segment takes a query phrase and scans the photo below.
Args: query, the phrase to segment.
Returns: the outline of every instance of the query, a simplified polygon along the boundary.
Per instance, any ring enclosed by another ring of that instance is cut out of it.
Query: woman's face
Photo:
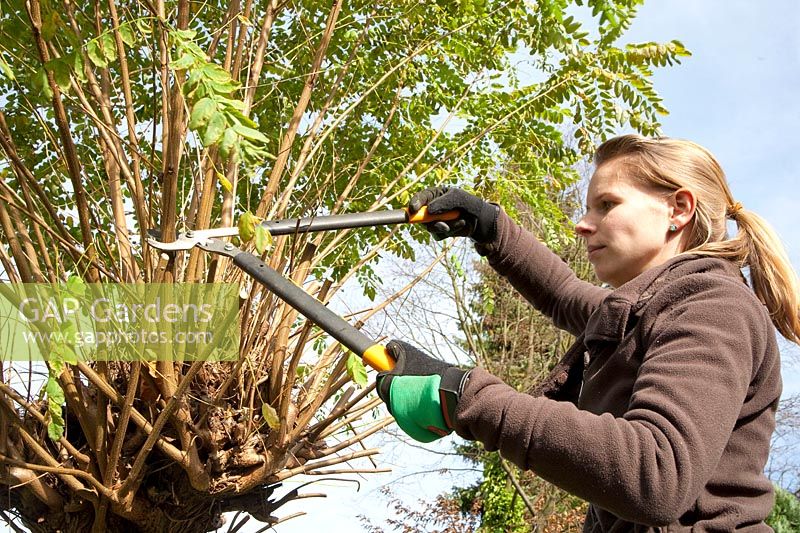
[[[625,165],[612,160],[596,169],[588,187],[586,212],[576,226],[576,231],[586,242],[590,261],[593,265],[598,278],[614,287],[618,287],[650,268],[661,264],[679,253],[677,241],[669,232],[673,210],[669,195],[645,188],[628,177]]]

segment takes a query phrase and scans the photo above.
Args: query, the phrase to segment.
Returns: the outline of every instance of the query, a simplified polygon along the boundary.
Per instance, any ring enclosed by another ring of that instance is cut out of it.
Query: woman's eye
[[[613,209],[614,205],[613,202],[607,200],[600,202],[600,209],[603,211],[609,211],[612,207]]]

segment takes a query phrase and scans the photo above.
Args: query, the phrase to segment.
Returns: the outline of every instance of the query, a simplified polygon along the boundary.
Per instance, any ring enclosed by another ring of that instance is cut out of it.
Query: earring
[[[670,232],[674,232],[677,231],[678,228],[676,224],[675,225],[674,223],[669,226],[669,230]]]

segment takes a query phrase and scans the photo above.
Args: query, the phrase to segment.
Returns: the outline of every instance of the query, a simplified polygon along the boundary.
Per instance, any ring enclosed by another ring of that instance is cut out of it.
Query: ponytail
[[[729,217],[735,221],[738,227],[738,233],[732,238],[715,242],[706,242],[695,248],[686,250],[687,253],[724,257],[736,262],[741,267],[748,267],[753,290],[758,298],[767,308],[773,323],[780,333],[790,341],[800,344],[800,303],[798,278],[792,267],[784,246],[775,232],[765,220],[754,212],[743,209],[739,203],[733,209],[729,209]]]

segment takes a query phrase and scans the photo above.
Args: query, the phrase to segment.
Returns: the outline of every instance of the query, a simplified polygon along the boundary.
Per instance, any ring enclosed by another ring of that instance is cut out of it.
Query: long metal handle
[[[454,210],[435,215],[428,214],[425,206],[411,216],[406,209],[376,211],[372,212],[346,213],[342,214],[279,220],[280,221],[265,221],[260,224],[267,229],[273,236],[290,234],[354,228],[407,223],[425,223],[440,220],[453,220],[459,217],[459,212]]]
[[[273,235],[291,235],[291,234],[406,223],[424,223],[440,220],[444,221],[453,220],[459,217],[459,212],[454,210],[435,215],[427,214],[427,207],[423,207],[412,215],[405,209],[379,211],[364,213],[350,213],[335,215],[327,215],[262,222],[261,226]],[[181,233],[174,242],[160,242],[160,231],[152,228],[147,231],[150,237],[146,241],[154,248],[164,251],[177,251],[188,250],[208,240],[235,236],[239,234],[239,229],[235,227],[226,227],[222,228],[205,229]]]
[[[384,346],[375,342],[300,288],[252,254],[240,251],[236,254],[226,254],[232,256],[234,264],[258,281],[353,352],[361,356],[366,364],[379,371],[388,371],[395,367],[395,362]]]

